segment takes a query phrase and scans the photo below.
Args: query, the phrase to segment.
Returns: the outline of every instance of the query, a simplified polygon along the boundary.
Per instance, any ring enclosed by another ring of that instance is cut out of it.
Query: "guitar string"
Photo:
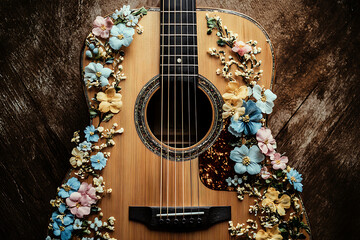
[[[162,36],[161,39],[161,45],[162,50],[161,59],[161,104],[161,130],[160,135],[161,139],[160,144],[161,142],[160,161],[160,207],[160,219],[162,219],[162,195],[163,191],[162,187],[163,177],[163,106],[163,91],[164,83],[163,85],[164,80],[163,76],[164,64],[164,44],[164,36]],[[162,14],[162,23],[164,23],[164,13],[163,11]],[[164,12],[164,2],[164,0],[162,3],[162,8]],[[164,24],[162,24],[162,31],[164,34]]]
[[[170,94],[170,86],[169,75],[167,78],[168,92],[167,96],[168,100],[167,105],[167,145],[167,218],[168,220],[169,208],[169,166],[170,168],[169,163],[170,157],[169,159],[170,143],[170,136],[169,131],[170,133],[169,125],[169,121],[170,115],[169,117],[170,108],[169,110],[170,102],[169,96]],[[168,35],[168,53],[170,53],[170,47],[169,47],[171,43],[170,39],[170,35]],[[167,56],[168,64],[168,71],[169,73],[170,56]],[[168,22],[170,25],[170,17],[171,19],[170,11],[168,11]],[[168,0],[168,4],[169,4],[168,8],[170,9],[170,0]]]
[[[194,96],[195,98],[194,102],[195,112],[195,142],[198,143],[198,133],[197,110],[197,83],[198,79],[196,76],[194,83]],[[199,176],[195,179],[197,179],[197,188],[198,208],[198,213],[200,212],[200,199],[199,180]],[[192,8],[193,12],[191,13],[193,14],[192,16],[194,23],[196,23],[197,19],[196,18],[196,1],[192,1],[193,5]],[[195,44],[195,40],[197,40],[196,35],[197,31],[196,26],[196,24],[194,24],[193,27],[193,32],[194,36],[193,39],[194,43],[192,44]],[[196,65],[195,58],[193,59],[194,63],[194,75],[196,72]],[[196,155],[198,154],[198,150],[196,150]],[[199,215],[198,214],[198,219],[199,219]]]
[[[175,64],[174,73],[174,120],[174,188],[175,186],[174,193],[174,203],[175,219],[177,219],[177,214],[176,216],[177,208],[176,210],[177,202],[177,185],[176,187],[177,179],[177,150],[176,152],[177,144],[177,138],[176,140],[177,135],[176,131],[177,126],[176,111],[176,107],[177,101],[176,97],[177,93],[177,73],[176,69],[178,63],[176,57],[177,37],[177,32],[176,25],[177,21],[176,14],[177,4],[176,0],[174,0],[174,11],[175,9],[174,21],[175,25],[174,26],[174,50],[175,48],[174,55],[174,60]]]
[[[183,213],[183,220],[185,217],[184,218],[185,211],[185,171],[184,166],[185,168],[184,159],[184,99],[183,86],[184,82],[183,80],[183,76],[181,76],[181,102],[182,122],[182,140],[181,138],[182,146],[182,189]],[[183,54],[183,44],[182,40],[183,28],[182,30],[183,24],[183,16],[182,9],[183,11],[183,6],[182,4],[183,0],[180,0],[180,12],[181,10],[180,19],[180,30],[181,34],[180,41],[180,56],[181,62],[180,67],[181,65],[181,70],[180,74],[183,74],[183,60],[182,62]]]
[[[188,91],[187,89],[188,99],[188,132],[189,144],[189,148],[191,145],[191,105],[190,86],[190,78],[188,74],[187,81],[188,79],[187,85]],[[193,209],[192,210],[193,203],[193,195],[192,176],[192,162],[193,161],[189,160],[189,167],[190,195],[190,210],[192,215]],[[190,54],[188,46],[186,50],[187,54],[187,65],[188,71],[190,74],[190,67],[189,56]],[[190,36],[186,35],[186,41],[188,45],[189,43],[189,37]],[[189,1],[186,1],[186,9],[189,9]],[[188,14],[186,11],[186,18],[189,22]],[[189,26],[187,26],[187,33],[189,29]]]

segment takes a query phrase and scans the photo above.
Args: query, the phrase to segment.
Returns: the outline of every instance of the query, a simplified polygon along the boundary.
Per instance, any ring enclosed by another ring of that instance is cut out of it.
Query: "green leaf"
[[[108,114],[104,117],[102,121],[104,122],[108,122],[114,115],[115,114],[110,113]]]
[[[143,15],[147,15],[147,10],[143,7],[142,6],[139,10],[133,13],[132,13],[134,16],[141,15],[139,14]]]
[[[90,118],[95,118],[98,114],[96,110],[92,109],[91,108],[89,112],[90,114]]]
[[[217,41],[217,44],[220,46],[225,46],[226,44],[226,42],[220,39]]]

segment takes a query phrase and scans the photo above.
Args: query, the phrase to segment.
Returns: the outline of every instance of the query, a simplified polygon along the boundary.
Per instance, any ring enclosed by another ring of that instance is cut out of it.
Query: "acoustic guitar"
[[[97,17],[92,30],[86,39],[81,60],[81,68],[91,119],[90,125],[82,132],[75,132],[73,140],[78,146],[73,149],[70,161],[72,168],[64,182],[58,189],[58,195],[51,201],[54,211],[51,217],[47,239],[192,239],[196,240],[251,239],[311,239],[310,230],[304,208],[298,193],[302,191],[301,174],[291,167],[287,157],[281,154],[266,122],[267,115],[271,113],[276,95],[271,91],[275,76],[275,58],[273,46],[266,31],[253,19],[241,13],[218,9],[196,8],[195,0],[162,0],[160,8],[130,10],[127,5],[105,17]]]

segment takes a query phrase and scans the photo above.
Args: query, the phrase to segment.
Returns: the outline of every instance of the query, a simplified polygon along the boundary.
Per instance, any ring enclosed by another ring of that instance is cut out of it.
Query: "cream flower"
[[[70,158],[70,163],[74,168],[78,167],[82,165],[83,159],[85,155],[85,153],[77,149],[78,148],[73,148],[72,153],[73,157]]]
[[[236,103],[237,102],[241,100],[246,98],[248,95],[248,88],[245,86],[240,86],[240,84],[238,82],[234,81],[230,81],[227,86],[226,89],[226,94],[225,92],[222,96],[225,101],[231,101]]]
[[[104,92],[99,92],[97,95],[97,100],[101,102],[99,106],[99,109],[100,111],[105,113],[110,111],[113,113],[117,113],[121,110],[122,104],[122,100],[121,102],[122,96],[120,93],[116,93],[115,89],[113,88],[109,88]]]
[[[256,234],[256,240],[282,240],[283,238],[278,228],[278,226],[273,226],[272,228],[268,228],[267,227],[266,232],[262,229],[259,230]]]
[[[231,116],[233,116],[234,120],[237,121],[238,121],[239,117],[243,115],[245,113],[245,109],[246,108],[242,107],[243,103],[241,99],[240,101],[238,101],[236,105],[233,104],[229,102],[227,102],[223,105],[223,109],[224,111],[222,114],[223,119],[225,119]]]
[[[280,216],[284,216],[286,214],[285,209],[286,209],[290,208],[291,202],[289,195],[284,194],[279,200],[278,195],[281,193],[274,188],[270,187],[265,195],[265,199],[263,200],[262,201],[262,205],[263,207],[267,206],[271,209],[270,210],[274,212],[277,211]]]

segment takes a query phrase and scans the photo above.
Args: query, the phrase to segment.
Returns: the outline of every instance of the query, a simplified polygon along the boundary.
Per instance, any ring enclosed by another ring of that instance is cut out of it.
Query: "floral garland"
[[[97,204],[105,195],[112,192],[111,188],[106,189],[104,179],[100,174],[111,154],[104,151],[107,147],[115,146],[114,136],[123,133],[123,128],[119,128],[115,122],[110,129],[105,129],[99,124],[109,121],[116,113],[120,112],[122,105],[122,100],[120,82],[126,79],[121,63],[124,59],[124,52],[121,47],[128,47],[132,41],[135,29],[139,35],[144,29],[137,23],[148,11],[144,8],[130,11],[130,6],[123,6],[120,10],[116,10],[114,14],[105,18],[98,15],[93,23],[93,29],[86,39],[87,49],[85,53],[86,57],[92,61],[84,69],[84,80],[87,88],[96,88],[97,93],[91,100],[90,115],[92,119],[98,117],[100,122],[97,127],[90,125],[84,130],[85,140],[80,142],[80,131],[75,132],[71,142],[78,144],[72,151],[70,162],[73,168],[70,178],[58,188],[58,195],[49,203],[56,209],[52,214],[48,228],[50,233],[45,240],[59,239],[67,240],[73,237],[84,240],[103,239],[115,239],[110,237],[110,232],[114,231],[115,218],[111,216],[103,221],[103,214]],[[88,219],[89,215],[97,215],[93,220]]]
[[[223,97],[224,101],[223,110],[223,118],[228,127],[226,131],[230,132],[234,138],[229,144],[234,147],[230,154],[230,160],[235,161],[234,170],[236,174],[233,178],[229,177],[225,182],[229,188],[237,190],[238,200],[243,200],[245,194],[255,197],[254,204],[250,206],[249,213],[257,217],[262,226],[261,230],[254,219],[248,219],[246,223],[234,225],[230,220],[229,229],[230,235],[239,239],[254,239],[258,240],[275,239],[305,239],[304,230],[310,234],[310,228],[303,222],[304,214],[297,192],[302,192],[302,175],[296,170],[287,165],[288,157],[277,152],[276,142],[266,124],[265,116],[271,113],[274,106],[274,101],[277,97],[271,90],[257,84],[263,71],[259,69],[262,61],[257,61],[256,55],[261,53],[261,48],[257,46],[257,42],[252,40],[245,42],[239,40],[238,35],[230,31],[222,25],[222,21],[218,16],[210,17],[206,15],[208,30],[206,34],[210,35],[215,29],[218,39],[217,43],[219,47],[229,46],[237,59],[230,55],[226,61],[226,52],[215,48],[209,49],[209,55],[220,59],[223,69],[217,69],[216,73],[229,81]],[[241,87],[238,77],[247,85]],[[235,68],[234,74],[231,72]]]

